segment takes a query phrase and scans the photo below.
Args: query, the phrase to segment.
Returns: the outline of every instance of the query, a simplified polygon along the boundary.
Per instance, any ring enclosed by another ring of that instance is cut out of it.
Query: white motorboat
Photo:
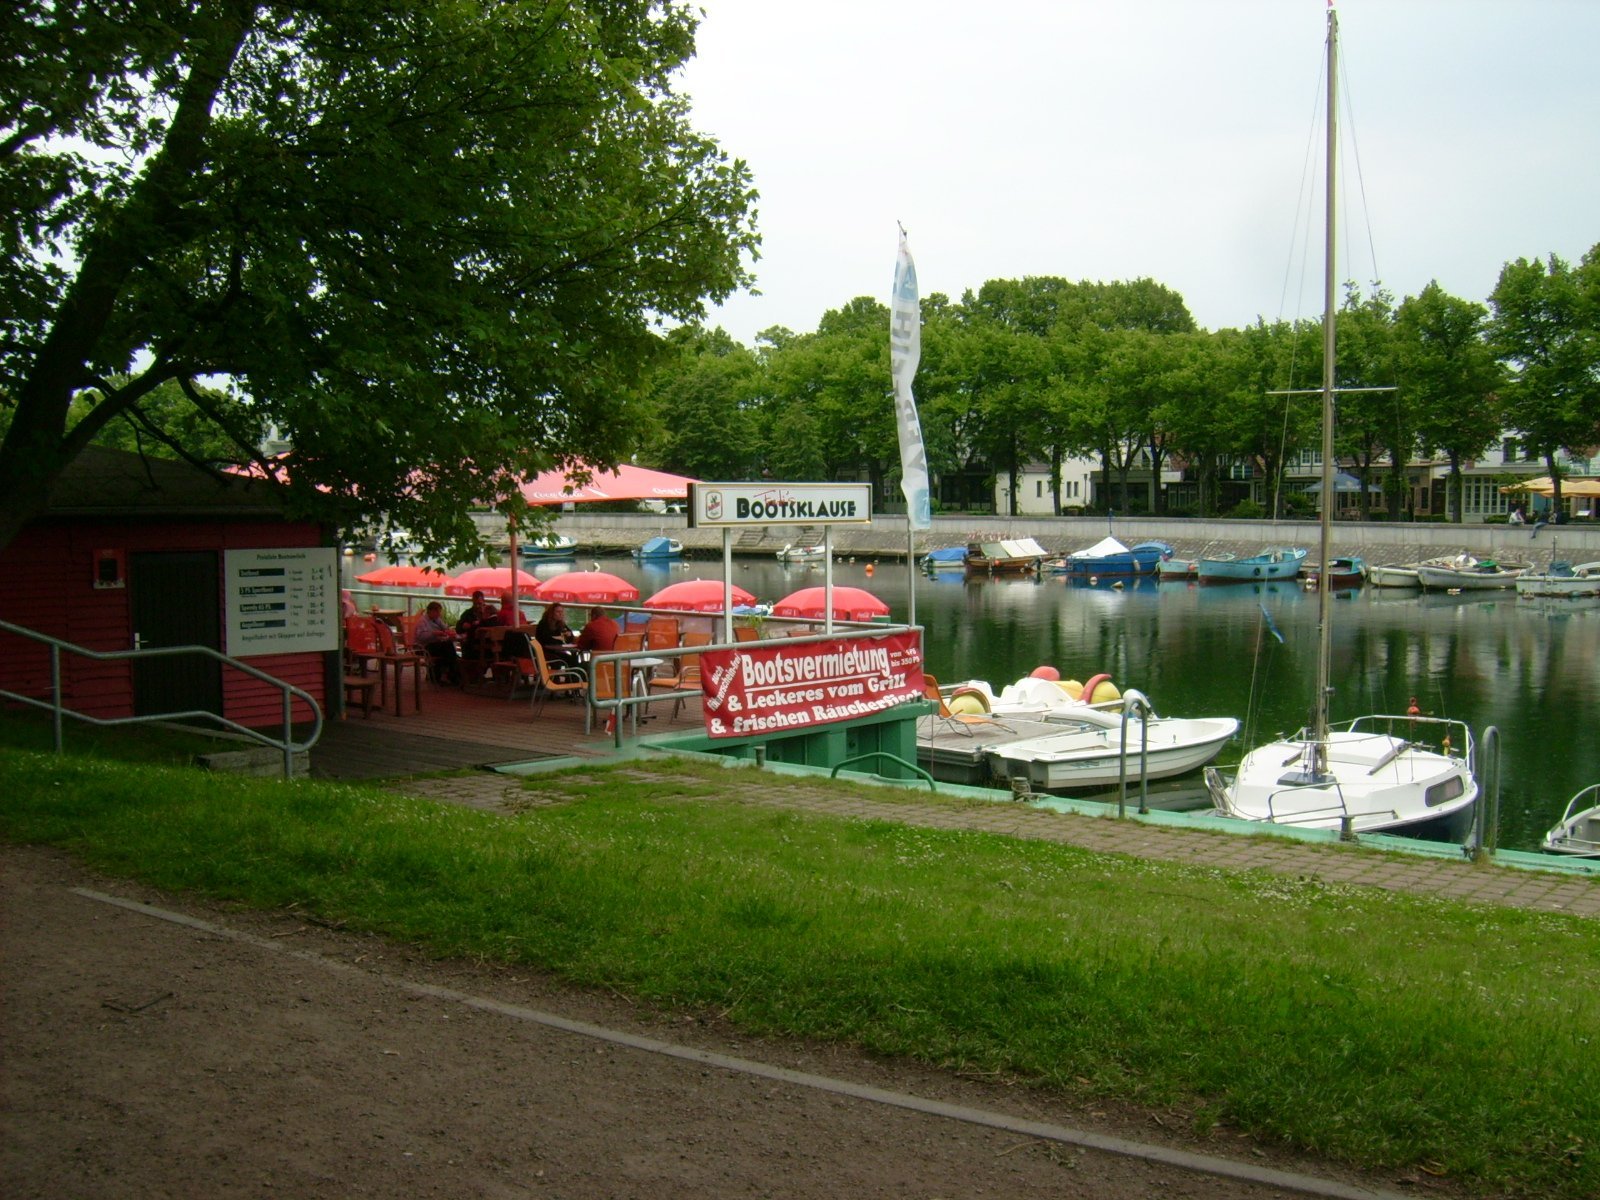
[[[775,553],[779,563],[790,563],[821,561],[826,558],[826,549],[824,545],[797,546],[791,544],[787,544]]]
[[[1560,821],[1544,836],[1543,847],[1546,851],[1573,857],[1600,858],[1600,784],[1594,784],[1579,791],[1570,801]]]
[[[1516,580],[1527,568],[1521,566],[1506,567],[1492,559],[1484,559],[1465,566],[1420,564],[1417,569],[1418,582],[1423,591],[1474,590],[1508,589],[1514,587]]]
[[[1421,716],[1366,715],[1335,727],[1329,721],[1334,614],[1332,577],[1324,572],[1319,582],[1318,643],[1311,724],[1292,735],[1250,750],[1230,780],[1210,766],[1204,772],[1217,813],[1226,817],[1356,834],[1382,831],[1443,840],[1463,840],[1470,828],[1479,791],[1471,731],[1464,723]],[[1322,468],[1320,514],[1320,562],[1331,562],[1335,456],[1337,266],[1335,258],[1337,66],[1338,13],[1330,7],[1327,13],[1327,144],[1322,381]],[[1426,567],[1418,567],[1419,581],[1427,587]]]
[[[1568,597],[1600,595],[1600,562],[1589,562],[1574,567],[1563,561],[1553,561],[1544,573],[1524,572],[1515,579],[1514,586],[1518,596],[1545,596]]]

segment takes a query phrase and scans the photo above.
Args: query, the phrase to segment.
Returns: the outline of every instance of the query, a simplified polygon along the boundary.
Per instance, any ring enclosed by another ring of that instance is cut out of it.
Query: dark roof
[[[58,516],[114,514],[124,516],[281,516],[286,508],[286,491],[273,482],[200,468],[183,461],[158,458],[92,445],[80,453],[63,471],[50,492],[45,515]]]

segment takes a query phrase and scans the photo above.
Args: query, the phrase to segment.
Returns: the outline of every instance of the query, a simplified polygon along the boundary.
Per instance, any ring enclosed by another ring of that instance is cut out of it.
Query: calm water
[[[1317,596],[1293,583],[1202,587],[1147,581],[1120,589],[1068,585],[1060,576],[1040,580],[935,578],[916,575],[916,616],[926,630],[926,669],[945,683],[979,676],[999,687],[1047,663],[1071,679],[1107,672],[1119,686],[1139,688],[1162,715],[1240,717],[1246,734],[1218,760],[1230,766],[1250,747],[1307,721],[1317,654]],[[1453,596],[1364,587],[1334,599],[1332,720],[1373,712],[1403,713],[1413,695],[1424,712],[1466,721],[1480,739],[1488,726],[1499,728],[1502,752],[1502,848],[1534,849],[1574,792],[1600,778],[1600,600],[1520,599],[1512,592]],[[823,569],[736,558],[734,581],[768,603],[823,581]],[[907,616],[908,578],[904,563],[882,564],[870,576],[861,562],[834,564],[834,584],[865,587],[888,603],[897,622]],[[721,558],[664,569],[615,558],[600,560],[600,568],[636,583],[643,597],[683,577],[721,578]],[[533,572],[543,578],[572,566],[546,563]]]

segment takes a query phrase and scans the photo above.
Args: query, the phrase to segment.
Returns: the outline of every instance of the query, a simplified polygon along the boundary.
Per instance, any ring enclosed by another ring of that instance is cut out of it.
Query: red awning
[[[545,505],[614,500],[644,500],[685,501],[689,484],[696,481],[687,477],[622,463],[615,471],[594,470],[589,484],[581,486],[571,484],[568,472],[556,470],[544,472],[521,486],[522,494],[530,505]]]

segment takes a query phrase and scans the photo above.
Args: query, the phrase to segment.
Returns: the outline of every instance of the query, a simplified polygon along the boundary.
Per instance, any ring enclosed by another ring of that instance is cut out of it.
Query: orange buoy
[[[1407,715],[1411,717],[1421,716],[1421,712],[1417,698],[1414,696],[1410,698]]]
[[[1042,665],[1037,667],[1030,673],[1030,677],[1054,682],[1060,679],[1059,671],[1055,667],[1048,665]]]

